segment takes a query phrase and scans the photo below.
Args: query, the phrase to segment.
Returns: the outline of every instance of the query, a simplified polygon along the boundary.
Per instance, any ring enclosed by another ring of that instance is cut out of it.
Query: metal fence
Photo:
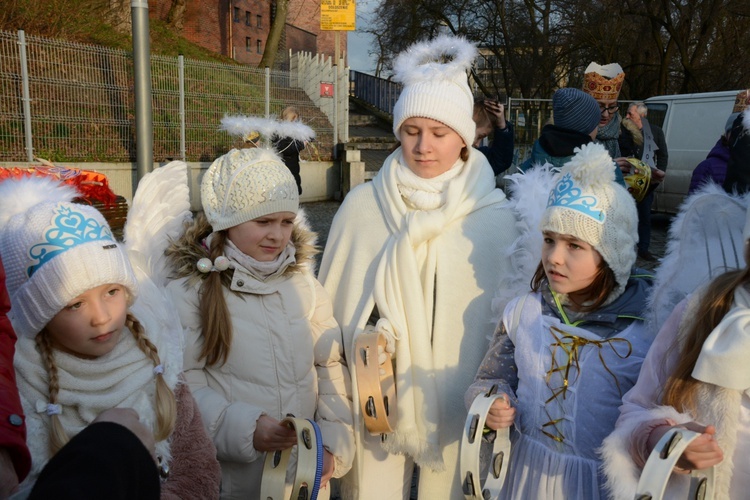
[[[135,134],[132,54],[125,51],[9,32],[0,31],[0,161],[27,161],[31,154],[54,161],[89,162],[131,162],[135,160]],[[291,86],[290,72],[259,69],[237,64],[226,64],[185,59],[181,57],[151,56],[154,141],[154,162],[180,158],[190,161],[210,161],[231,148],[240,144],[240,140],[217,130],[224,114],[279,115],[285,106],[292,105],[298,109],[301,119],[316,131],[317,143],[303,152],[303,160],[330,160],[333,152],[333,128],[328,118],[300,87]]]
[[[356,71],[350,71],[349,94],[366,102],[382,112],[393,115],[393,108],[402,88],[402,84]]]

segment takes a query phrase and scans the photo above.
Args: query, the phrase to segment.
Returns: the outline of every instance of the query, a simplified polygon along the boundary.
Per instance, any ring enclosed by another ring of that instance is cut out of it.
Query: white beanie
[[[636,259],[636,253],[638,216],[634,199],[627,190],[615,181],[613,161],[602,144],[590,143],[574,150],[576,154],[561,168],[559,179],[551,192],[540,225],[541,230],[571,235],[591,245],[601,256],[614,273],[617,285],[613,293],[616,297],[624,290]]]
[[[393,132],[400,141],[399,129],[405,120],[412,117],[419,117],[432,119],[447,125],[461,136],[467,147],[471,147],[475,139],[476,125],[473,119],[474,98],[468,83],[467,74],[477,54],[477,48],[463,38],[443,35],[431,41],[417,43],[398,55],[394,65],[394,80],[405,84],[394,107],[393,116]]]
[[[17,335],[32,337],[42,330],[70,301],[92,288],[111,283],[127,287],[129,294],[129,305],[134,302],[137,292],[137,282],[129,261],[120,245],[113,236],[109,226],[100,212],[91,206],[70,202],[79,195],[73,188],[48,178],[31,177],[0,182],[0,252],[6,272],[6,283],[11,302],[10,318]]]
[[[220,231],[269,214],[279,212],[288,212],[297,213],[299,206],[299,195],[296,182],[292,174],[279,157],[271,150],[264,148],[251,148],[247,149],[233,149],[213,162],[202,179],[201,186],[201,200],[204,212],[214,231]]]

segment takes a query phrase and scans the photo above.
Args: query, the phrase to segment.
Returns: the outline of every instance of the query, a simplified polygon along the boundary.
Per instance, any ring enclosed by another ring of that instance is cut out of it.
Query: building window
[[[257,52],[258,54],[262,54],[262,44],[260,39],[259,38],[256,42],[257,48]]]
[[[248,11],[246,11],[245,16],[245,22],[246,26],[251,26],[251,13]]]
[[[251,38],[250,37],[246,37],[245,41],[246,43],[246,50],[247,52],[251,52],[252,48]]]
[[[262,16],[260,15],[256,15],[256,26],[257,28],[261,28],[262,26]]]
[[[234,7],[233,12],[233,21],[236,22],[240,22],[240,8],[238,7]]]

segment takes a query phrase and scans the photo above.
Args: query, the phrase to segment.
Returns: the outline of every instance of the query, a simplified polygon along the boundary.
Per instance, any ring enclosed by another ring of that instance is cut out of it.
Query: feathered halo
[[[302,142],[308,142],[316,136],[312,128],[298,121],[281,121],[259,117],[239,115],[225,115],[221,122],[220,130],[224,130],[231,135],[239,136],[259,147],[269,147],[273,137],[287,137]]]
[[[57,180],[46,177],[26,177],[18,179],[10,179],[0,183],[0,230],[4,229],[11,218],[18,214],[23,213],[42,203],[69,202],[81,195],[76,189]]]
[[[438,79],[451,79],[471,68],[472,64],[478,53],[476,47],[464,38],[442,35],[433,40],[416,43],[400,54],[397,58],[394,65],[394,80],[401,82],[405,85],[409,85],[420,82]]]
[[[596,143],[590,143],[574,149],[575,154],[561,169],[561,176],[568,172],[579,185],[594,187],[609,184],[615,181],[615,174],[613,160],[603,145]]]

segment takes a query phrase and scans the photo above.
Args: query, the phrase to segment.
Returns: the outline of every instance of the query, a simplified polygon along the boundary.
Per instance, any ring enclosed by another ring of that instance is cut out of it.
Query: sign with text
[[[323,31],[352,31],[356,29],[356,0],[321,0],[321,25],[320,29]]]

